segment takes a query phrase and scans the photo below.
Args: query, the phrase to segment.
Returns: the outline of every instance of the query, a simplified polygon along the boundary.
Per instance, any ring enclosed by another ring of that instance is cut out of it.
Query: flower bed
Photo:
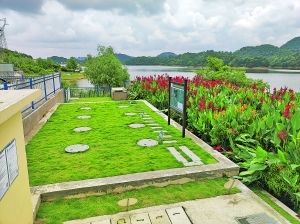
[[[295,209],[299,211],[300,191],[300,179],[299,175],[300,165],[300,95],[286,88],[276,89],[269,91],[264,87],[254,82],[250,85],[240,86],[224,80],[211,80],[196,76],[188,82],[188,128],[212,146],[217,150],[222,152],[235,161],[244,169],[239,176],[246,183],[257,183],[268,189]],[[160,109],[166,109],[168,104],[168,76],[150,76],[148,77],[138,77],[132,84],[129,90],[129,96],[133,99],[146,99]],[[185,78],[178,76],[172,80],[181,84]]]

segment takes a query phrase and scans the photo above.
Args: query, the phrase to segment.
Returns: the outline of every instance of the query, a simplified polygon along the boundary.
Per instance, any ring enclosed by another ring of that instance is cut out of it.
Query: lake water
[[[275,88],[286,87],[290,88],[300,93],[300,70],[277,70],[273,69],[268,73],[245,73],[250,78],[257,79],[261,79],[270,84],[271,89]],[[186,67],[161,66],[127,66],[130,75],[130,79],[133,80],[138,76],[143,76],[156,75],[167,74],[172,77],[177,76],[184,76],[190,78],[196,75],[196,74]],[[78,81],[77,84],[80,87],[92,87],[91,83],[87,80],[83,79]]]

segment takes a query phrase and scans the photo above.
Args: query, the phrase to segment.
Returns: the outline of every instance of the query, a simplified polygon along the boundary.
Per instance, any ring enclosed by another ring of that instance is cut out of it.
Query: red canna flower
[[[287,139],[288,135],[287,131],[283,129],[282,131],[281,129],[280,133],[279,131],[277,135],[278,137],[281,141],[285,141]]]

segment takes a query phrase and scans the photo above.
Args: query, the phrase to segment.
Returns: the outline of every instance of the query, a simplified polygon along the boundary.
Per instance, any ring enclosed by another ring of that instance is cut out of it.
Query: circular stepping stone
[[[87,127],[77,127],[79,128],[72,129],[76,132],[86,132],[91,130],[93,128]]]
[[[135,116],[136,114],[137,113],[129,112],[124,114],[127,116]]]
[[[90,119],[92,117],[89,115],[81,115],[76,118],[80,119]]]
[[[91,110],[91,107],[82,107],[79,109],[84,110]]]
[[[139,140],[137,144],[141,146],[148,147],[150,147],[158,145],[158,141],[151,139],[141,139],[143,140]]]
[[[122,105],[118,106],[118,108],[128,108],[130,106],[126,105]]]
[[[65,148],[65,151],[69,153],[73,153],[84,152],[88,150],[89,148],[89,146],[88,145],[80,144],[74,144],[76,145],[71,145]]]
[[[125,207],[133,205],[137,203],[139,201],[135,198],[128,198],[118,201],[118,205],[122,207]]]
[[[144,124],[140,124],[136,123],[134,124],[130,124],[129,127],[132,128],[141,128],[146,126]]]

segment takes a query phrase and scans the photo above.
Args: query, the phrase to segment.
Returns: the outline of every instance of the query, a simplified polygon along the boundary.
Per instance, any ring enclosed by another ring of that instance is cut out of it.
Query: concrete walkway
[[[240,188],[242,192],[237,194],[220,196],[212,198],[202,199],[177,203],[168,205],[157,206],[120,213],[113,215],[102,216],[79,220],[76,220],[64,222],[64,224],[103,224],[107,223],[116,224],[118,220],[122,224],[122,219],[127,220],[126,224],[142,223],[157,223],[152,221],[151,216],[154,214],[163,214],[160,216],[167,216],[169,219],[162,222],[156,222],[163,224],[174,224],[178,223],[183,224],[189,224],[189,222],[178,222],[170,217],[170,213],[167,211],[177,210],[181,207],[183,208],[192,224],[238,224],[237,219],[253,215],[265,215],[273,221],[268,223],[264,222],[254,222],[258,224],[271,224],[275,223],[282,224],[288,224],[288,222],[244,185],[240,183],[238,187]],[[133,220],[137,217],[149,217],[151,222],[147,221],[143,222],[141,218],[139,223]]]

